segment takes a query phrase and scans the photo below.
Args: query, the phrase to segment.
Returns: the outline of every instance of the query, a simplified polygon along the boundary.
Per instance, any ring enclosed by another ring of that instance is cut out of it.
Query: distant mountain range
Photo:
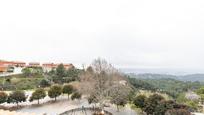
[[[181,75],[177,75],[161,74],[157,74],[147,73],[139,74],[131,73],[126,74],[131,77],[143,79],[158,79],[165,78],[169,78],[182,81],[197,81],[204,82],[204,74],[197,74]]]

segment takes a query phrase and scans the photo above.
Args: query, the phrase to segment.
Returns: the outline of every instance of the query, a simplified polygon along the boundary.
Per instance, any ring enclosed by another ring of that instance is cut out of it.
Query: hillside
[[[165,78],[169,78],[182,81],[189,81],[196,82],[194,81],[204,82],[204,74],[197,74],[181,75],[180,76],[178,75],[161,74],[153,74],[149,73],[139,74],[130,73],[127,75],[134,78],[145,79],[158,79]]]
[[[185,81],[181,81],[170,78],[159,78],[155,79],[149,78],[144,79],[138,78],[132,78],[128,77],[129,81],[136,89],[148,90],[153,91],[153,92],[158,91],[166,93],[171,96],[173,97],[177,97],[180,93],[187,92],[189,90],[193,90],[191,91],[198,89],[203,86],[203,83],[197,82]]]

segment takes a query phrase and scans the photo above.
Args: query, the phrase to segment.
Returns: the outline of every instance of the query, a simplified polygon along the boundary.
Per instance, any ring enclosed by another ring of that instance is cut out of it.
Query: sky
[[[72,63],[78,66],[90,64],[93,59],[100,57],[105,59],[118,68],[161,69],[167,69],[200,72],[204,72],[204,0],[117,0],[36,0],[32,1],[28,0],[0,0],[0,59],[9,60],[43,62],[61,62]]]

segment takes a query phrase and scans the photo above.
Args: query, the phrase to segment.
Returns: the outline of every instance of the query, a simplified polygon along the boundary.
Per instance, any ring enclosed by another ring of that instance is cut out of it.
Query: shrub
[[[148,98],[144,95],[140,95],[136,97],[133,101],[134,105],[142,109],[142,111],[145,106],[145,100]]]
[[[71,97],[72,100],[79,99],[81,99],[81,95],[82,97],[81,93],[77,92],[74,92]]]
[[[168,110],[165,114],[166,115],[191,115],[191,113],[185,109],[170,109],[172,110]]]
[[[155,111],[156,107],[160,102],[160,101],[164,99],[163,97],[157,94],[155,94],[151,95],[145,102],[145,104],[144,111],[148,114],[153,114]]]
[[[8,97],[8,95],[4,92],[0,92],[0,104],[6,102]]]
[[[50,84],[47,80],[43,79],[44,80],[41,80],[39,85],[41,86],[39,87],[44,87],[42,88],[50,86]]]

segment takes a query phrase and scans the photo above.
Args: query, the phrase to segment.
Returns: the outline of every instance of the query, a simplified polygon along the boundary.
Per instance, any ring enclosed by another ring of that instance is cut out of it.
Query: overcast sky
[[[94,59],[98,57],[104,58],[117,67],[134,68],[160,68],[183,69],[183,70],[190,69],[200,72],[204,71],[204,0],[119,0],[31,0],[0,0],[0,59],[25,61],[54,62],[62,62],[73,63],[79,65],[84,64],[88,64]]]

